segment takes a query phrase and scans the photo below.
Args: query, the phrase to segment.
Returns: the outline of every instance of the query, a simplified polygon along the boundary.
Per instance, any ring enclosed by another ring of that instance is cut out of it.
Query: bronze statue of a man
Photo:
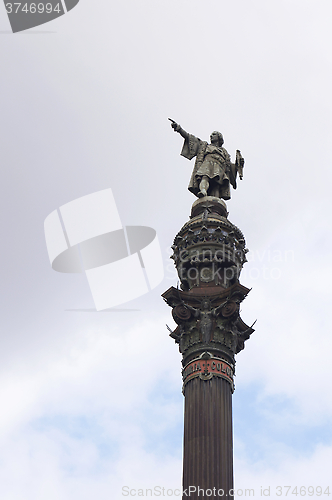
[[[211,143],[201,140],[193,135],[188,133],[178,124],[174,120],[170,119],[171,123],[171,127],[184,138],[184,144],[181,153],[181,155],[190,160],[196,156],[195,164],[188,189],[198,197],[213,196],[226,200],[230,199],[230,183],[236,190],[236,178],[238,173],[241,180],[243,173],[244,160],[239,150],[236,151],[236,160],[235,164],[231,163],[231,158],[226,149],[222,147],[224,142],[222,134],[216,131],[212,132],[210,138]]]

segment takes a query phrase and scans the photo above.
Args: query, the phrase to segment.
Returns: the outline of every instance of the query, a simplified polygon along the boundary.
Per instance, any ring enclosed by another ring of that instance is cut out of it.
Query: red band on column
[[[212,356],[212,357],[208,359],[204,359],[201,357],[195,359],[186,365],[182,371],[183,381],[183,387],[192,379],[199,376],[201,380],[210,380],[214,376],[220,377],[226,379],[230,383],[232,387],[232,391],[234,391],[234,379],[233,381],[234,372],[233,367],[229,363],[222,359],[216,358]]]

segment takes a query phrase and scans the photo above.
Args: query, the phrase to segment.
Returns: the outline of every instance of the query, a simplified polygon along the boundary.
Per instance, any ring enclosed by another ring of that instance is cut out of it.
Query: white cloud
[[[45,498],[46,490],[50,492],[49,498],[90,498],[98,492],[99,498],[120,498],[121,487],[128,483],[132,486],[165,484],[175,488],[176,481],[180,482],[181,436],[177,446],[171,451],[169,445],[166,450],[148,441],[152,435],[167,437],[167,433],[174,431],[182,414],[182,396],[175,400],[169,394],[180,393],[180,367],[179,358],[173,355],[174,347],[166,334],[164,324],[159,319],[152,321],[147,320],[126,332],[113,331],[111,335],[106,331],[87,332],[72,336],[71,343],[66,353],[59,357],[50,356],[28,371],[13,370],[13,374],[7,381],[3,377],[2,448],[6,461],[2,470],[2,498],[36,500]],[[160,384],[168,386],[159,399],[157,395],[151,400],[151,392],[157,389]],[[20,478],[19,485],[15,482],[18,469]]]

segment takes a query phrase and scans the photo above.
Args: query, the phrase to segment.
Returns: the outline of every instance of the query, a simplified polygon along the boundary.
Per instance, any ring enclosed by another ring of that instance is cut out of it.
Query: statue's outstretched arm
[[[212,314],[213,316],[217,316],[223,307],[228,303],[228,298],[227,300],[218,306],[216,308],[212,309]]]
[[[171,126],[175,132],[177,132],[185,139],[187,139],[189,135],[180,125],[173,120],[169,118],[169,119],[171,122]]]
[[[183,307],[184,307],[189,310],[193,313],[194,317],[198,317],[200,312],[199,309],[196,308],[191,306],[188,304],[184,303],[183,298],[182,300],[180,296],[181,303],[182,301]]]

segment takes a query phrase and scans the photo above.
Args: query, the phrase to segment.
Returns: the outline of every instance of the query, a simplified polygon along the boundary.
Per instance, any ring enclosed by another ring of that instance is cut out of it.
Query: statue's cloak
[[[221,185],[224,184],[231,183],[234,189],[236,189],[236,167],[230,162],[230,156],[225,148],[212,145],[188,133],[188,137],[185,139],[181,154],[181,155],[190,160],[196,156],[196,160],[190,181],[188,187],[189,190],[197,196],[199,192],[199,184],[203,174],[217,182]]]

